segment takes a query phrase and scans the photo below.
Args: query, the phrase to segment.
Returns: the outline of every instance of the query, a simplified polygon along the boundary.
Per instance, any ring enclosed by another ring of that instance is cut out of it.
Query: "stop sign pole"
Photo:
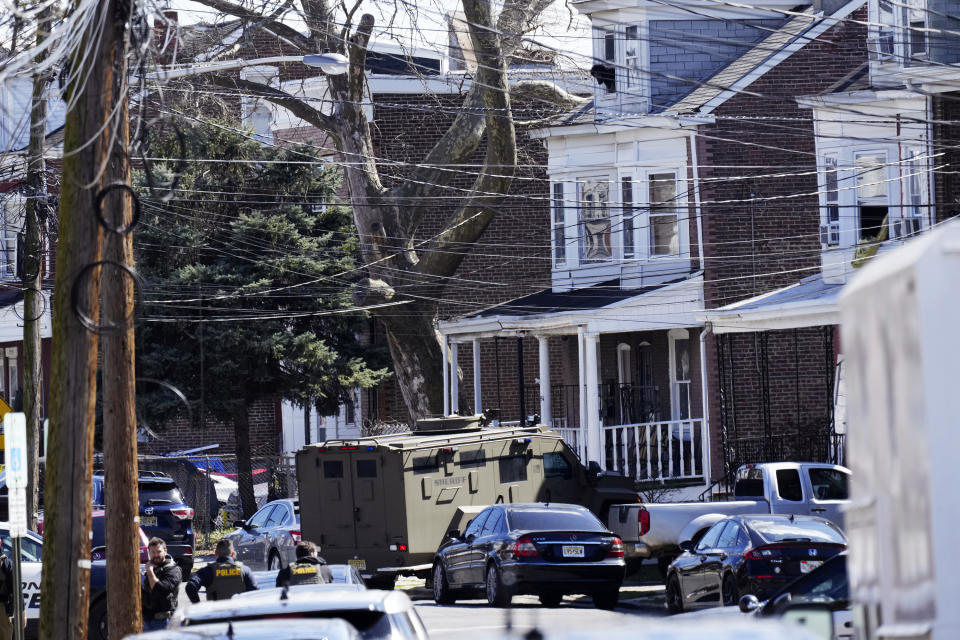
[[[27,483],[26,420],[24,413],[9,412],[3,417],[3,428],[5,443],[5,466],[9,505],[9,530],[13,547],[14,593],[14,639],[22,640],[24,627],[23,613],[23,601],[21,571],[21,538],[26,534],[27,526],[26,491]]]

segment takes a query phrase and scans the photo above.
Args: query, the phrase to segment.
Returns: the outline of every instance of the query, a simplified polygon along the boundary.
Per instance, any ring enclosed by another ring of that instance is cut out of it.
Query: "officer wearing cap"
[[[216,546],[216,561],[202,568],[193,575],[186,586],[186,593],[192,603],[200,602],[199,590],[202,586],[206,588],[207,600],[221,600],[228,599],[237,593],[258,589],[250,569],[241,563],[235,560],[235,553],[232,542],[228,539],[221,539]]]
[[[301,541],[295,547],[296,561],[287,567],[281,569],[278,573],[276,580],[277,587],[307,584],[322,584],[334,582],[332,572],[323,558],[319,557],[317,546],[311,541]]]

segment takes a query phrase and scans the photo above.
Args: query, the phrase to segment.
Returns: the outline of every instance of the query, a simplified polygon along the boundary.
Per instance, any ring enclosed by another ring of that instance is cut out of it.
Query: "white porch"
[[[522,341],[518,343],[519,412],[524,420],[537,414],[539,422],[558,432],[584,463],[595,461],[605,470],[621,472],[641,481],[685,480],[706,482],[710,475],[709,432],[705,379],[705,334],[696,316],[703,309],[702,276],[633,291],[608,287],[602,291],[533,294],[462,320],[440,323],[446,362],[444,372],[444,414],[481,413],[485,408],[483,401],[481,344],[484,340],[508,338],[536,338],[538,362],[534,384],[524,388]],[[651,346],[642,336],[656,336],[662,345],[659,375],[665,377],[669,371],[680,372],[677,380],[671,372],[669,384],[651,385],[649,379],[633,380],[634,365],[625,365],[623,359],[630,356],[630,346],[613,334],[630,337],[635,347]],[[573,384],[551,383],[559,364],[551,359],[551,344],[555,356],[560,339],[572,353],[575,338],[575,355],[562,365],[562,374]],[[460,363],[472,371],[472,407],[461,407]],[[698,389],[691,390],[691,363],[700,360]],[[601,340],[605,346],[610,361],[602,359]],[[529,313],[546,308],[566,311]]]

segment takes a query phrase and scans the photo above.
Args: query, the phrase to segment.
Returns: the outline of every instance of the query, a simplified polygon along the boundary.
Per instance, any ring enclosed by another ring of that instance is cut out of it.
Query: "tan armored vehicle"
[[[577,456],[558,435],[543,427],[479,428],[479,417],[470,419],[456,418],[419,421],[415,432],[347,440],[333,440],[307,446],[296,455],[302,537],[321,545],[321,554],[329,563],[348,563],[357,567],[372,586],[391,586],[397,575],[429,576],[435,552],[449,529],[463,529],[479,508],[493,503],[550,502],[581,504],[593,510],[604,522],[609,505],[638,500],[630,478],[599,473],[599,468],[584,469]]]

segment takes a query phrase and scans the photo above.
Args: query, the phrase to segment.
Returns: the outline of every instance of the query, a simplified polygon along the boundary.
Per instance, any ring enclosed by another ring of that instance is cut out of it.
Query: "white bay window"
[[[677,176],[675,172],[649,174],[648,182],[649,188],[650,220],[649,224],[650,234],[650,256],[672,256],[680,254],[679,212],[677,200]]]
[[[610,182],[607,176],[591,178],[583,178],[577,181],[578,197],[578,234],[579,256],[582,263],[599,262],[611,260],[613,256],[611,237]]]

